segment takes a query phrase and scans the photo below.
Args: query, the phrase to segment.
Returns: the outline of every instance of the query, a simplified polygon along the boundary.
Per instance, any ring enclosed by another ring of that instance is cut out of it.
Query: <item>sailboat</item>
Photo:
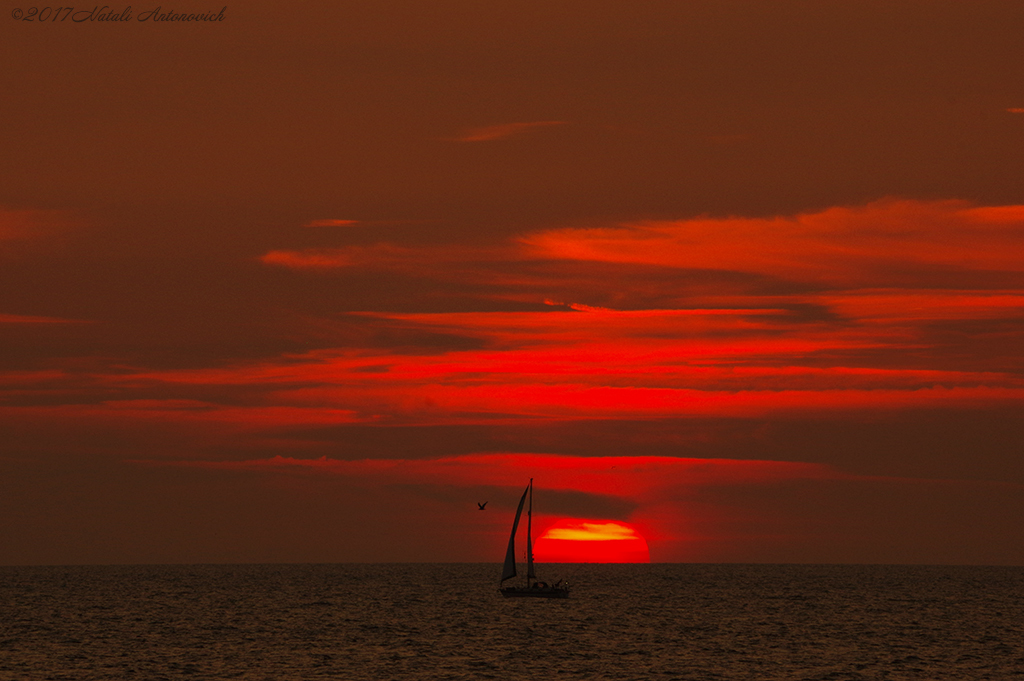
[[[560,581],[552,585],[537,580],[535,573],[532,543],[532,504],[533,478],[529,484],[520,500],[512,527],[499,587],[499,592],[506,597],[568,598],[569,594],[569,586]],[[525,586],[501,586],[507,580],[517,576],[516,562],[515,543],[516,533],[523,509],[528,497],[529,501],[527,508],[528,521],[527,526],[527,573]]]

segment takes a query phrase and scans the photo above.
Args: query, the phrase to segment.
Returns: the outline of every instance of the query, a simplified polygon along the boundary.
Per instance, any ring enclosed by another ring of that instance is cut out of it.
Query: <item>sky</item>
[[[227,8],[216,22],[138,21],[152,7],[134,6],[127,21],[38,20],[15,2],[0,23],[0,463],[0,564],[501,561],[517,502],[532,477],[537,560],[674,562],[1024,564],[1024,86],[1024,5],[1014,0],[713,1],[503,0],[274,3],[254,0]],[[174,11],[203,14],[221,8],[191,0]]]

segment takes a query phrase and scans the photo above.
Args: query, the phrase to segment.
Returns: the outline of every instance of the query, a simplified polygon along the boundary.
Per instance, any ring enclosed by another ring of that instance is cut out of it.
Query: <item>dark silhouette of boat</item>
[[[551,585],[537,580],[534,568],[534,560],[532,546],[532,500],[533,480],[532,477],[519,503],[512,527],[498,592],[507,597],[568,598],[570,592],[568,584],[561,580]],[[529,501],[527,508],[528,521],[527,528],[527,549],[526,553],[527,565],[526,586],[501,586],[507,580],[517,576],[515,545],[515,538],[518,526],[527,496]]]

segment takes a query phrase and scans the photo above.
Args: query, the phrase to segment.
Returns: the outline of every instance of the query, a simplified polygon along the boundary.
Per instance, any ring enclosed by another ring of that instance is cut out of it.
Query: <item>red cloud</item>
[[[71,324],[90,323],[85,320],[68,319],[51,317],[5,314],[0,313],[0,324]]]
[[[515,253],[506,246],[405,248],[389,244],[267,253],[262,261],[295,269],[349,267],[415,273],[425,288],[439,282],[489,288],[478,300],[533,300],[533,310],[411,313],[354,312],[322,322],[356,328],[347,346],[203,369],[158,370],[101,363],[61,381],[49,374],[26,372],[0,376],[10,391],[36,396],[39,406],[3,408],[4,418],[90,419],[112,423],[204,424],[208,429],[264,431],[347,423],[412,424],[513,423],[523,419],[654,419],[978,406],[1024,401],[1024,380],[1018,374],[1024,289],[1013,286],[1023,272],[1024,206],[975,207],[959,202],[886,202],[792,217],[765,219],[700,219],[583,230],[550,230],[527,237]],[[630,274],[696,269],[709,281],[694,295],[670,295],[680,279],[659,280],[666,308],[621,310],[604,303],[630,283],[587,271],[594,258],[633,263]],[[754,284],[744,290],[706,277],[708,267],[802,282],[763,295]],[[976,286],[941,288],[928,283],[928,266],[977,274]],[[0,320],[25,325],[50,319],[8,316]],[[442,310],[451,288],[430,292]],[[903,273],[891,274],[884,266],[901,258]],[[981,285],[996,272],[999,286]],[[530,261],[530,255],[563,260]]]
[[[264,263],[270,265],[277,265],[297,269],[322,269],[344,267],[352,264],[352,260],[345,251],[338,249],[323,249],[319,250],[309,250],[300,252],[292,251],[270,251],[259,259]]]
[[[489,250],[474,250],[462,248],[429,248],[411,249],[384,242],[366,246],[352,246],[340,248],[312,248],[299,251],[272,250],[259,258],[264,264],[288,267],[294,269],[324,269],[358,267],[378,269],[413,270],[438,274],[443,272],[453,263],[469,259],[484,258],[491,260],[509,254],[506,248],[500,252]]]
[[[66,242],[68,238],[83,226],[83,221],[70,211],[58,210],[12,210],[0,206],[0,255],[9,256],[13,255],[22,256],[32,252],[40,253],[49,250]]]
[[[346,219],[317,219],[306,223],[306,227],[322,227],[349,226],[358,224],[358,221]]]
[[[265,431],[304,425],[327,426],[358,421],[353,412],[338,408],[283,405],[261,406],[234,406],[184,399],[135,399],[131,400],[111,400],[93,404],[64,404],[53,406],[0,406],[0,420],[21,424],[35,422],[58,422],[67,424],[119,426],[125,428],[160,424],[183,429],[199,426],[211,432],[234,433],[245,431]],[[38,382],[51,377],[45,375],[31,377]]]
[[[258,390],[269,403],[301,409],[337,408],[351,413],[354,420],[400,423],[473,423],[518,418],[649,418],[758,415],[788,411],[805,412],[980,405],[1024,400],[1024,380],[1012,372],[988,368],[979,360],[965,365],[933,355],[933,366],[870,365],[858,358],[880,353],[923,352],[928,342],[916,325],[923,320],[992,318],[1019,311],[1022,298],[1015,295],[949,295],[884,291],[823,296],[845,315],[862,319],[860,323],[805,323],[778,309],[610,311],[580,308],[545,312],[497,312],[359,315],[368,322],[476,339],[477,348],[417,353],[368,348],[344,351],[323,350],[270,362],[213,369],[135,372],[108,379],[118,386],[235,386]]]
[[[454,139],[454,141],[467,142],[476,142],[500,140],[538,128],[565,125],[565,121],[537,121],[533,122],[521,122],[495,125],[469,129]]]
[[[639,500],[660,498],[670,490],[723,485],[762,485],[789,480],[826,479],[846,479],[850,477],[822,464],[756,460],[700,459],[649,456],[631,457],[577,457],[548,454],[490,453],[428,460],[392,459],[368,459],[348,461],[324,457],[317,459],[300,459],[278,456],[268,459],[241,461],[175,461],[171,462],[139,461],[148,465],[238,470],[278,470],[301,469],[368,479],[381,484],[414,484],[519,487],[528,477],[536,477],[539,485],[548,490],[573,491]]]
[[[696,497],[704,490],[769,488],[790,483],[854,479],[822,464],[756,460],[698,459],[648,456],[632,457],[575,457],[546,454],[520,454],[494,453],[426,460],[396,459],[365,459],[349,461],[327,458],[305,459],[277,456],[267,459],[240,461],[137,461],[133,463],[150,466],[278,473],[299,472],[340,476],[346,483],[362,488],[388,486],[432,486],[446,489],[492,487],[512,489],[515,496],[531,476],[542,493],[575,492],[622,499],[635,506],[641,534],[666,546],[685,538],[679,535],[678,525],[689,513],[679,500]],[[539,512],[533,520],[538,537],[561,518],[556,514]],[[508,532],[501,509],[492,504],[493,516],[501,525],[491,525],[489,532],[498,542]],[[714,525],[723,518],[737,513],[717,506],[703,511],[713,519],[706,531],[718,532]],[[465,524],[465,518],[452,518],[456,522]]]
[[[937,267],[972,270],[999,270],[1024,273],[1024,206],[974,208],[963,202],[882,201],[859,208],[835,207],[816,213],[770,218],[697,218],[674,221],[656,221],[586,229],[556,229],[523,237],[522,244],[536,257],[749,272],[803,281],[848,286],[878,286],[888,282],[903,282],[921,268]]]
[[[949,499],[969,495],[978,501],[994,496],[997,505],[1019,496],[1020,486],[972,481],[950,481],[854,476],[822,464],[759,460],[699,459],[651,456],[572,457],[547,454],[493,453],[424,460],[400,459],[299,459],[286,457],[241,461],[136,461],[141,465],[289,474],[331,475],[351,488],[386,494],[386,487],[403,489],[403,499],[415,495],[415,488],[443,489],[447,507],[432,509],[446,518],[446,527],[481,545],[478,560],[499,555],[516,499],[528,479],[533,477],[538,497],[533,517],[535,537],[578,516],[571,513],[572,495],[563,496],[564,515],[552,510],[559,491],[618,498],[634,509],[623,519],[650,543],[651,559],[675,561],[735,561],[753,546],[764,551],[761,559],[849,560],[860,548],[878,552],[878,537],[904,544],[921,529],[906,512],[906,498],[938,508]],[[476,514],[474,502],[482,489],[499,488],[509,493],[492,496],[488,514]],[[952,550],[912,541],[914,551],[937,550],[936,556],[954,555],[963,540],[954,538]],[[861,547],[866,528],[873,542]]]

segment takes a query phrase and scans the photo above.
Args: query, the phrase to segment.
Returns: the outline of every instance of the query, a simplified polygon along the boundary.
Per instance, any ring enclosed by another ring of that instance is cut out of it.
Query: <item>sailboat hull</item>
[[[560,587],[541,587],[533,586],[531,587],[507,587],[499,589],[500,593],[505,597],[521,597],[544,598],[569,598],[569,589]]]

